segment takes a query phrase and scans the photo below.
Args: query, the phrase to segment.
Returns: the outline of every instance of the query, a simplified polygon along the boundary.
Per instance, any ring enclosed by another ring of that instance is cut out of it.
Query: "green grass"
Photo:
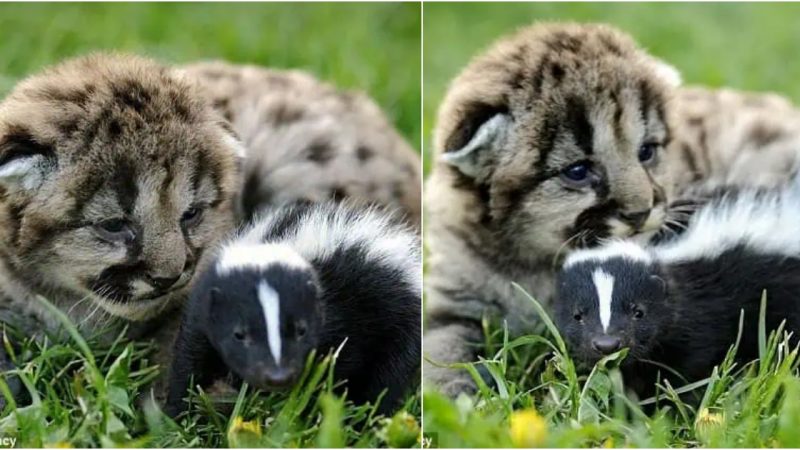
[[[400,411],[390,418],[379,416],[372,405],[355,405],[333,391],[337,385],[331,374],[335,364],[335,353],[318,358],[312,354],[300,379],[290,392],[269,394],[255,391],[244,385],[239,392],[209,394],[198,389],[189,393],[190,409],[174,421],[164,414],[151,395],[150,384],[159,375],[159,368],[150,361],[155,349],[150,343],[127,342],[120,337],[112,345],[101,345],[98,336],[83,337],[65,315],[60,314],[68,339],[36,340],[4,332],[3,343],[19,368],[13,372],[20,377],[32,401],[23,405],[15,405],[4,381],[0,380],[0,392],[11,402],[0,416],[0,436],[15,437],[17,447],[65,446],[80,447],[280,447],[409,447],[419,445],[420,394],[410,394]],[[15,351],[8,343],[10,337],[23,341],[21,350]]]
[[[118,50],[148,55],[170,64],[216,58],[275,67],[304,69],[343,88],[362,89],[375,99],[415,148],[420,143],[420,4],[373,4],[139,3],[41,4],[2,3],[0,9],[0,95],[7,93],[21,78],[64,59],[98,50]],[[153,364],[153,349],[149,344],[120,341],[108,348],[91,335],[67,340],[37,342],[23,337],[22,350],[15,355],[34,403],[0,412],[0,436],[17,436],[17,446],[69,445],[78,446],[179,446],[206,447],[248,445],[271,446],[377,446],[414,444],[418,433],[413,433],[420,411],[419,393],[410,396],[397,419],[387,422],[368,407],[356,407],[331,394],[332,382],[327,376],[328,361],[310,365],[306,379],[291,394],[259,395],[250,390],[232,398],[213,398],[199,392],[194,398],[198,408],[176,423],[165,418],[156,407],[144,408],[138,398],[161,369]],[[214,401],[222,411],[235,405],[233,413],[215,412]],[[260,436],[253,436],[255,424],[260,424]],[[237,415],[246,423],[234,427]]]
[[[800,4],[780,3],[558,3],[476,3],[453,5],[442,3],[425,3],[424,8],[424,87],[423,124],[425,146],[429,145],[438,107],[449,83],[476,53],[480,52],[499,37],[536,21],[561,21],[600,22],[614,25],[629,33],[647,50],[677,67],[682,72],[685,83],[763,91],[775,91],[800,102],[800,57],[800,31],[796,19],[800,14]],[[426,150],[426,165],[428,169],[430,152]]]
[[[735,344],[707,380],[686,386],[674,386],[660,382],[659,394],[652,399],[635,399],[625,391],[618,365],[626,350],[605,358],[588,374],[577,372],[556,329],[541,308],[536,304],[544,323],[536,333],[510,341],[502,330],[487,331],[486,354],[491,356],[477,363],[464,365],[473,369],[483,364],[497,383],[497,389],[490,388],[475,374],[480,392],[473,398],[463,396],[453,401],[433,391],[426,391],[423,396],[424,437],[440,447],[506,447],[523,444],[551,447],[796,447],[800,444],[800,379],[798,375],[798,348],[790,346],[788,336],[779,329],[768,334],[763,325],[763,303],[759,334],[760,360],[744,365],[734,365]],[[694,396],[694,403],[679,394]],[[514,421],[521,422],[520,428],[511,425]]]
[[[145,54],[166,62],[185,62],[203,59],[220,58],[235,62],[260,64],[278,68],[297,68],[306,70],[341,87],[361,89],[374,97],[416,149],[420,141],[420,4],[342,4],[320,3],[289,4],[227,3],[128,3],[40,4],[0,3],[0,95],[4,94],[22,77],[65,58],[97,50],[121,50]]]

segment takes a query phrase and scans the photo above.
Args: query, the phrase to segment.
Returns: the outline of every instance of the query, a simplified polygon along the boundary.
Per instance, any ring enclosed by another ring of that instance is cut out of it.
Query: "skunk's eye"
[[[302,337],[306,335],[307,331],[307,324],[305,320],[298,320],[295,324],[295,332],[297,337]]]
[[[640,319],[644,317],[644,311],[637,306],[636,305],[632,305],[631,309],[631,313],[634,319]]]
[[[578,322],[583,322],[583,315],[581,312],[577,312],[573,315],[573,319]]]
[[[239,329],[235,330],[233,335],[236,340],[242,341],[245,339],[245,335],[244,331],[243,331]]]

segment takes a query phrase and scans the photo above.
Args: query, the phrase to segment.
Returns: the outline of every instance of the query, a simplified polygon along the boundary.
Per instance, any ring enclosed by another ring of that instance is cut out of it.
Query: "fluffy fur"
[[[345,380],[349,398],[358,403],[376,400],[381,391],[388,390],[379,407],[383,413],[391,412],[415,381],[420,365],[420,284],[421,272],[419,244],[415,234],[379,210],[359,210],[348,205],[327,203],[272,209],[222,248],[216,262],[193,291],[176,345],[176,357],[171,376],[168,410],[173,415],[183,410],[190,378],[204,387],[229,372],[263,390],[289,386],[302,371],[309,352],[314,349],[323,354],[342,346],[335,367],[336,380]]]
[[[248,148],[247,157],[243,165],[242,194],[237,203],[240,215],[248,219],[261,208],[301,200],[318,202],[323,200],[349,198],[391,207],[403,212],[411,223],[419,225],[421,204],[420,161],[417,153],[396,131],[377,105],[363,93],[339,90],[300,71],[283,71],[215,62],[186,65],[182,70],[199,83],[207,97],[230,122]]]
[[[766,321],[768,333],[785,320],[786,330],[796,334],[800,329],[800,306],[797,296],[800,285],[800,238],[795,230],[800,217],[800,184],[769,191],[755,189],[713,199],[689,221],[687,232],[665,244],[638,250],[648,257],[630,258],[632,243],[610,245],[601,250],[578,251],[570,256],[558,278],[554,319],[577,361],[589,366],[605,355],[627,346],[631,352],[623,366],[626,383],[641,395],[652,395],[658,367],[641,360],[652,360],[672,368],[691,382],[709,376],[713,367],[720,363],[737,338],[740,310],[745,312],[743,333],[736,359],[743,364],[758,357],[758,316],[762,291],[768,294]],[[608,283],[598,283],[598,272],[607,273],[612,285],[610,302],[603,300]],[[674,378],[662,370],[662,377]]]
[[[169,320],[170,310],[182,300],[197,268],[203,264],[206,249],[231,227],[236,173],[236,141],[226,129],[225,122],[188,83],[155,62],[132,56],[99,54],[67,61],[20,82],[0,105],[0,288],[0,313],[36,318],[35,332],[52,329],[59,325],[34,297],[41,294],[56,305],[84,330],[96,329],[101,322],[122,325],[134,320],[132,335],[154,329],[148,319]]]

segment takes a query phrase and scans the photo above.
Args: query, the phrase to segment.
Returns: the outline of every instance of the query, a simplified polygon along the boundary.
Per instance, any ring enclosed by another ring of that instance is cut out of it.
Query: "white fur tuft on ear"
[[[15,158],[0,166],[0,184],[7,186],[15,186],[27,190],[32,190],[38,188],[44,181],[47,170],[48,162],[46,156],[39,154],[29,155]]]
[[[673,66],[657,58],[652,58],[652,63],[658,77],[668,84],[667,85],[674,88],[679,87],[682,83],[682,78],[680,72]]]
[[[482,125],[467,144],[460,149],[444,153],[441,158],[447,163],[457,168],[466,175],[472,177],[476,177],[479,173],[482,161],[488,152],[496,149],[505,139],[506,134],[511,122],[511,120],[507,114],[497,114]]]
[[[245,159],[247,152],[246,148],[239,140],[232,136],[226,133],[223,138],[223,140],[228,147],[231,148],[235,155],[240,159]]]

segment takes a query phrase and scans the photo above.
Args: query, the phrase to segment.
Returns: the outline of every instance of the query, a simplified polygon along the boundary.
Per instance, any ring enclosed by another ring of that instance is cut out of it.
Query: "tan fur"
[[[197,80],[213,103],[229,120],[248,150],[243,169],[242,195],[238,203],[240,212],[245,218],[261,207],[298,200],[320,201],[330,198],[354,198],[399,209],[414,223],[419,224],[421,206],[420,163],[418,155],[395,130],[375,103],[362,93],[341,91],[301,71],[284,71],[218,62],[192,64],[183,68],[187,75]]]
[[[92,329],[102,323],[169,319],[179,314],[171,310],[184,298],[188,287],[215,241],[232,226],[232,203],[236,187],[236,156],[223,120],[190,85],[174,75],[170,69],[140,57],[99,54],[67,61],[22,81],[0,105],[0,288],[5,296],[0,308],[29,310],[53,327],[56,321],[42,310],[34,295],[47,297],[84,329]],[[135,238],[122,241],[104,231],[114,219],[123,219]],[[3,171],[21,164],[26,169],[22,176],[3,176]],[[184,220],[194,206],[200,213],[197,220]],[[175,280],[168,288],[166,279]]]
[[[800,111],[791,102],[776,94],[743,92],[726,89],[707,89],[699,87],[679,88],[672,107],[678,120],[676,124],[676,138],[670,151],[680,155],[679,164],[675,170],[678,186],[684,187],[700,180],[704,184],[719,185],[742,184],[768,186],[778,184],[797,171],[800,157]]]
[[[512,290],[511,281],[516,282],[545,304],[553,292],[553,273],[569,249],[593,245],[609,237],[623,237],[658,228],[664,219],[666,206],[672,197],[671,155],[663,150],[671,139],[673,119],[666,112],[676,80],[665,73],[663,64],[646,54],[628,37],[608,27],[594,25],[546,24],[531,26],[501,40],[473,60],[452,83],[440,108],[435,135],[435,166],[426,188],[426,232],[430,253],[428,261],[425,355],[435,363],[449,363],[474,359],[470,344],[480,337],[480,321],[483,316],[506,321],[513,336],[529,329],[537,320],[531,304]],[[424,367],[425,378],[451,396],[475,386],[465,371],[453,371],[429,364]],[[589,160],[607,189],[571,188],[559,174],[563,168],[583,159]],[[475,145],[483,125],[496,116],[507,117],[507,128],[501,127],[487,144]],[[647,141],[658,143],[656,162],[644,165],[637,158],[638,149]],[[652,209],[647,220],[639,229],[621,220],[619,214]],[[460,148],[481,148],[474,159],[458,157]]]

